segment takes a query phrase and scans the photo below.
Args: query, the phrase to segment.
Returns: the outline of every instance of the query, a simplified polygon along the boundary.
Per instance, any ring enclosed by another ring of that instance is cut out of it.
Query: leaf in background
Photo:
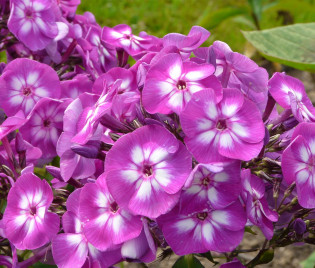
[[[173,268],[204,268],[204,267],[197,258],[190,254],[191,255],[186,255],[179,258],[172,267]]]
[[[255,15],[257,17],[258,21],[260,21],[262,13],[263,8],[262,4],[263,0],[248,0],[248,2],[251,7],[252,11]]]
[[[313,252],[308,258],[301,263],[303,267],[304,268],[314,268],[315,266],[315,252]]]
[[[248,7],[243,6],[245,7],[230,7],[224,8],[211,12],[212,11],[207,9],[198,21],[197,24],[207,29],[211,29],[217,26],[224,21],[230,18],[241,15],[248,14],[249,12]]]
[[[306,23],[304,24],[297,24],[260,31],[256,31],[242,32],[245,38],[259,51],[268,59],[271,61],[277,62],[302,70],[315,71],[315,23]]]

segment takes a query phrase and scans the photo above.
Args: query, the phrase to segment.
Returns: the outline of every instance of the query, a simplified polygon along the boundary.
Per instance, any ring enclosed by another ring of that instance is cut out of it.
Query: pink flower
[[[91,94],[85,93],[79,96],[78,98],[71,102],[65,111],[63,119],[63,131],[60,136],[58,140],[56,149],[59,157],[60,155],[60,172],[63,179],[67,181],[72,177],[76,179],[81,179],[86,178],[94,174],[95,170],[95,160],[83,157],[75,153],[71,148],[73,144],[72,139],[78,132],[78,131],[82,125],[79,124],[82,115],[84,111],[88,111],[89,108],[94,105],[99,96]],[[88,140],[100,140],[103,134],[103,127],[99,125],[95,132]]]
[[[207,40],[211,33],[202,27],[198,26],[193,26],[187,36],[177,33],[172,33],[168,34],[163,37],[163,46],[165,47],[170,46],[174,46],[179,50],[181,54],[185,59],[189,58],[190,55],[193,50],[198,48],[201,44]]]
[[[283,108],[288,109],[292,108],[292,113],[299,122],[308,121],[315,122],[315,109],[312,104],[305,91],[303,83],[299,80],[293,77],[286,75],[283,73],[275,73],[272,77],[269,82],[269,91],[272,96]]]
[[[160,216],[157,220],[162,229],[165,239],[172,249],[177,255],[184,255],[194,253],[203,253],[209,251],[225,252],[232,251],[241,241],[243,236],[246,219],[245,211],[238,200],[226,208],[218,210],[203,210],[188,214],[180,212],[177,205],[172,211],[167,214]]]
[[[263,180],[251,174],[251,170],[247,169],[242,171],[242,182],[244,190],[242,195],[244,199],[246,206],[247,216],[251,223],[259,227],[262,231],[266,238],[269,240],[273,237],[273,222],[278,222],[278,214],[274,211],[269,208],[265,195],[265,186]]]
[[[133,214],[155,218],[165,213],[175,206],[179,198],[179,192],[182,188],[191,170],[191,158],[184,145],[177,140],[172,134],[162,127],[155,125],[151,125],[142,127],[120,138],[108,153],[105,162],[105,167],[107,184],[110,192],[121,208],[128,208]]]
[[[103,41],[118,47],[122,48],[129,54],[133,56],[138,54],[145,50],[154,45],[154,41],[153,43],[151,38],[148,36],[140,37],[132,34],[132,30],[130,26],[124,24],[120,24],[112,28],[104,27],[102,33],[102,39]]]
[[[224,89],[222,100],[217,101],[217,97],[212,89],[207,89],[194,94],[191,100],[184,111],[180,114],[180,119],[183,131],[186,135],[185,141],[188,149],[198,161],[204,163],[225,161],[229,158],[248,161],[257,156],[262,148],[265,134],[265,128],[261,118],[261,115],[256,105],[245,97],[238,89]]]
[[[22,42],[30,49],[34,51],[43,49],[57,36],[58,32],[58,28],[56,22],[55,13],[54,9],[55,7],[55,2],[47,0],[11,0],[11,11],[8,23],[8,27],[11,32]]]
[[[64,111],[69,101],[64,102],[47,98],[43,98],[37,103],[32,111],[26,124],[21,127],[20,131],[25,139],[33,145],[41,149],[44,153],[43,157],[46,159],[51,159],[57,155],[56,148],[57,142],[63,128],[63,117]]]
[[[143,225],[140,216],[134,216],[128,211],[119,206],[109,192],[107,188],[104,175],[102,175],[97,179],[96,183],[88,183],[83,187],[80,198],[80,217],[85,223],[83,228],[83,232],[88,242],[100,250],[104,250],[113,249],[124,242],[137,237],[140,235]]]
[[[214,67],[209,64],[199,64],[192,62],[184,62],[179,54],[171,53],[160,58],[148,71],[142,94],[144,108],[150,113],[159,113],[168,114],[172,112],[181,113],[191,98],[192,94],[206,88],[218,89],[218,83],[215,77],[211,76],[214,71]],[[216,90],[220,96],[221,94],[220,90]]]
[[[14,244],[16,248],[23,250],[24,249],[35,249],[47,244],[56,235],[59,230],[60,221],[59,216],[48,211],[48,209],[53,199],[53,193],[48,183],[44,180],[39,179],[38,177],[31,173],[24,173],[17,181],[10,191],[8,196],[6,209],[3,218],[6,236],[10,242]]]
[[[181,195],[180,204],[180,211],[189,213],[193,211],[207,209],[207,208],[220,209],[228,206],[237,199],[241,191],[240,178],[240,161],[234,161],[229,163],[198,164],[191,173],[185,185],[186,187]]]
[[[39,99],[44,97],[59,98],[60,94],[60,82],[56,72],[52,68],[45,64],[28,59],[16,59],[10,62],[6,67],[0,79],[0,105],[8,116],[12,116],[20,110],[22,110],[27,116]]]
[[[121,257],[120,248],[110,251],[102,252],[98,250],[88,242],[83,232],[84,222],[81,220],[79,212],[79,206],[80,196],[82,189],[77,189],[67,198],[67,211],[63,216],[62,220],[65,233],[58,234],[52,241],[52,252],[55,263],[60,267],[82,267],[86,262],[93,267],[95,266],[108,267],[120,261]]]
[[[300,123],[296,128],[293,133],[290,145],[284,150],[282,158],[282,170],[285,181],[290,184],[296,182],[297,191],[298,199],[300,205],[305,208],[315,208],[315,136],[315,123]]]

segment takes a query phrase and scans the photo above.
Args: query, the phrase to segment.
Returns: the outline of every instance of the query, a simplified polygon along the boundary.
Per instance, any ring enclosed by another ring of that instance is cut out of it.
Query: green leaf
[[[266,264],[272,261],[274,257],[274,251],[271,247],[270,249],[266,249],[260,252],[247,266],[249,268],[255,267],[256,265],[265,264]]]
[[[242,32],[245,37],[263,56],[272,61],[277,62],[302,70],[315,71],[315,23],[306,23],[302,24],[297,24],[260,31],[254,31]]]
[[[204,267],[197,258],[192,255],[186,255],[181,257],[175,262],[175,264],[171,267],[174,268],[204,268]]]
[[[262,2],[264,1],[260,0],[248,0],[248,2],[251,7],[252,11],[256,16],[258,20],[259,21],[260,21],[262,13],[263,7]]]
[[[303,267],[304,268],[314,268],[315,266],[315,250],[308,258],[301,263]]]
[[[214,28],[224,21],[233,17],[246,14],[249,12],[247,7],[238,7],[240,8],[234,7],[226,7],[228,8],[223,8],[213,12],[204,12],[203,16],[198,20],[197,24],[204,27],[208,29],[210,29]]]

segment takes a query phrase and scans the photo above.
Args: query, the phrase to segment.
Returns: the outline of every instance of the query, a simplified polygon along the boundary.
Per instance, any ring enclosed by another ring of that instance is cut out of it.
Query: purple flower
[[[225,161],[227,158],[238,159],[247,161],[257,156],[262,147],[265,133],[265,128],[259,110],[253,102],[244,97],[242,93],[236,89],[225,89],[223,92],[223,98],[219,102],[213,90],[207,89],[194,94],[191,101],[187,105],[185,110],[181,113],[180,118],[183,130],[186,135],[185,141],[188,149],[198,161],[204,163]]]
[[[47,0],[11,0],[11,11],[8,23],[8,27],[11,32],[22,42],[30,49],[34,51],[43,49],[57,36],[58,32],[58,28],[56,22],[55,13],[54,9],[55,7],[55,2]]]
[[[90,243],[98,249],[103,250],[114,248],[120,244],[129,240],[137,237],[140,235],[143,225],[140,216],[135,216],[126,210],[120,207],[108,191],[105,180],[105,176],[101,175],[97,180],[96,183],[88,183],[83,187],[80,198],[80,217],[85,223],[83,228],[83,232],[89,243]]]
[[[157,249],[156,246],[149,229],[147,220],[143,219],[143,227],[142,231],[139,236],[133,239],[127,241],[122,244],[121,251],[122,257],[128,260],[134,260],[148,263],[154,261],[156,257],[156,253]]]
[[[190,186],[182,192],[180,203],[180,212],[189,213],[193,211],[207,209],[207,208],[220,209],[226,207],[236,200],[240,194],[241,188],[240,181],[241,183],[240,174],[240,161],[235,161],[231,163],[202,164],[198,164],[191,173],[185,185],[186,186]]]
[[[67,181],[72,177],[76,179],[83,179],[88,177],[94,174],[95,170],[95,160],[86,158],[79,155],[74,152],[71,148],[72,144],[75,144],[71,140],[78,132],[78,128],[81,126],[78,124],[81,115],[85,109],[94,105],[97,100],[98,96],[93,94],[83,93],[69,105],[65,111],[63,119],[63,131],[58,140],[56,150],[57,148],[57,153],[60,158],[60,172],[63,179]],[[103,134],[103,127],[99,125],[94,134],[91,136],[90,140],[100,140]]]
[[[301,122],[306,121],[315,121],[315,109],[312,104],[305,91],[303,83],[299,80],[293,77],[286,75],[283,73],[275,73],[272,77],[269,82],[269,91],[272,96],[283,108],[288,109],[292,109],[292,112],[296,119]]]
[[[59,230],[60,221],[59,216],[48,211],[48,209],[53,199],[53,193],[48,183],[44,180],[39,179],[38,177],[31,173],[24,173],[17,181],[10,191],[7,200],[7,206],[3,218],[6,236],[15,247],[22,250],[25,249],[35,249],[47,244],[56,235]]]
[[[117,66],[116,51],[114,46],[109,44],[105,42],[101,39],[101,33],[102,31],[100,27],[92,26],[91,26],[87,33],[86,40],[92,45],[92,49],[89,53],[89,57],[88,57],[91,62],[90,64],[92,64],[99,74],[101,74],[109,70],[113,67]]]
[[[183,186],[191,170],[191,158],[184,145],[177,140],[172,134],[162,127],[155,125],[151,125],[142,127],[120,138],[108,153],[105,162],[105,167],[107,184],[110,192],[119,205],[124,208],[128,208],[132,213],[154,218],[169,211],[177,202],[179,198],[179,192]]]
[[[163,46],[165,47],[170,46],[174,46],[179,50],[181,54],[185,59],[189,58],[190,55],[192,51],[198,48],[201,44],[207,40],[211,33],[202,27],[198,26],[193,26],[187,36],[180,34],[176,33],[172,33],[168,34],[163,37]]]
[[[292,141],[288,147],[284,150],[282,158],[282,170],[285,181],[289,184],[296,182],[297,191],[299,204],[305,208],[315,208],[315,186],[314,182],[315,178],[315,168],[314,170],[315,162],[315,123],[304,123],[299,124],[294,131],[292,137]]]
[[[242,181],[244,189],[243,195],[246,207],[247,216],[251,223],[259,227],[262,231],[266,238],[269,240],[273,237],[273,222],[278,222],[278,216],[277,212],[271,210],[268,205],[265,195],[265,186],[263,180],[251,174],[251,171],[247,169],[248,170],[242,170]]]
[[[0,79],[0,105],[4,110],[8,116],[12,116],[20,110],[22,110],[27,116],[39,99],[43,97],[59,98],[60,94],[60,83],[56,72],[50,67],[45,64],[28,59],[15,59],[7,65]]]
[[[61,81],[61,98],[69,98],[76,99],[79,95],[84,93],[85,92],[91,92],[93,84],[86,74],[78,74],[78,75],[71,79],[72,80]]]
[[[0,139],[4,138],[7,135],[13,131],[20,128],[23,125],[27,122],[27,119],[25,117],[23,112],[22,111],[18,111],[14,116],[11,116],[6,119],[0,126]]]
[[[245,268],[244,264],[243,266],[242,263],[236,258],[235,257],[233,261],[232,261],[221,265],[220,268]]]
[[[219,210],[203,210],[188,214],[180,213],[177,205],[172,211],[167,214],[160,216],[157,220],[162,229],[165,239],[172,249],[177,255],[184,255],[194,253],[202,253],[210,250],[212,251],[223,252],[232,251],[241,241],[243,236],[246,220],[246,216],[243,208],[239,201],[237,201],[226,208]]]
[[[67,198],[67,211],[63,216],[62,220],[65,233],[61,233],[54,238],[52,242],[52,252],[55,263],[60,267],[67,267],[71,266],[78,267],[82,267],[87,262],[93,267],[95,266],[108,267],[120,261],[121,257],[120,248],[110,251],[102,252],[98,250],[88,242],[83,232],[84,222],[81,220],[79,212],[79,206],[80,196],[82,189],[77,189]]]
[[[159,113],[168,114],[172,112],[181,113],[191,98],[192,94],[206,88],[210,88],[217,89],[217,85],[216,78],[212,75],[214,71],[214,67],[209,64],[199,64],[192,62],[184,62],[179,54],[171,53],[160,58],[148,71],[142,94],[143,104],[146,110],[150,113]],[[218,92],[219,96],[222,92]]]
[[[250,99],[258,105],[261,111],[264,110],[267,101],[268,85],[268,75],[267,71],[263,68],[259,67],[256,63],[245,56],[237,52],[233,52],[227,44],[223,42],[219,41],[215,41],[211,47],[216,55],[216,68],[215,75],[219,78],[221,82],[223,87],[236,88],[240,90]]]
[[[118,47],[122,48],[129,54],[133,56],[138,54],[145,50],[154,45],[151,38],[148,36],[143,37],[137,36],[132,34],[132,30],[130,26],[124,24],[120,24],[112,28],[106,27],[103,28],[102,35],[102,40],[108,43]]]
[[[56,147],[58,139],[62,131],[63,127],[63,117],[64,111],[69,101],[64,102],[48,98],[43,98],[36,104],[29,116],[27,123],[21,127],[20,131],[25,139],[33,145],[41,149],[44,154],[44,159],[51,159],[57,155],[56,151]]]

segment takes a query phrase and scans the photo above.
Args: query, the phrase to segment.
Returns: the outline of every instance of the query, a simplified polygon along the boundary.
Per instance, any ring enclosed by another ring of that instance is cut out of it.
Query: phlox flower
[[[179,192],[183,186],[191,170],[191,158],[184,145],[177,140],[172,134],[162,127],[155,125],[149,125],[140,128],[131,133],[125,135],[118,140],[107,154],[105,161],[106,180],[110,192],[121,208],[128,208],[132,213],[149,217],[155,218],[165,213],[175,206],[179,198]]]
[[[67,181],[72,177],[76,179],[81,179],[86,178],[94,174],[95,170],[95,160],[83,157],[75,153],[70,147],[74,144],[71,139],[78,133],[78,129],[81,129],[79,123],[78,123],[83,112],[88,108],[94,105],[99,96],[91,94],[85,93],[82,94],[76,99],[69,104],[65,111],[63,119],[63,131],[60,136],[58,140],[56,149],[59,157],[60,155],[60,172],[63,179]],[[99,125],[94,133],[89,140],[100,140],[103,134],[103,127]]]
[[[137,261],[146,262],[146,263],[154,261],[156,257],[156,253],[157,249],[156,245],[153,239],[149,229],[147,220],[143,218],[142,220],[143,222],[143,228],[139,236],[128,241],[124,242],[121,248],[121,253],[123,258],[129,260],[133,260]]]
[[[22,42],[30,49],[34,51],[43,49],[57,36],[58,32],[58,28],[56,22],[55,13],[54,9],[56,5],[54,1],[44,0],[11,0],[11,11],[10,16],[8,22],[8,27],[11,32]]]
[[[273,236],[273,222],[278,222],[278,214],[274,211],[269,208],[265,195],[265,187],[264,183],[261,179],[254,175],[252,175],[250,170],[242,170],[242,183],[244,192],[242,194],[246,207],[247,216],[250,222],[260,228],[267,239],[270,240]]]
[[[40,98],[46,97],[55,98],[59,98],[60,94],[60,82],[57,73],[48,65],[28,59],[16,59],[10,62],[6,67],[0,79],[0,105],[8,116],[12,116],[20,110],[22,110],[26,116],[29,114],[34,106]]]
[[[296,183],[297,193],[299,203],[302,207],[307,208],[315,208],[315,123],[309,123],[303,122],[298,125],[295,129],[292,136],[292,141],[288,147],[284,151],[282,157],[282,170],[285,181],[290,184],[294,182]]]
[[[209,209],[207,210],[197,211],[189,214],[181,213],[177,205],[170,213],[160,216],[157,220],[162,229],[162,231],[167,242],[174,252],[178,255],[184,255],[194,253],[201,253],[209,251],[225,252],[232,251],[241,241],[243,236],[246,219],[246,215],[240,202],[238,200],[224,209],[216,210]]]
[[[288,109],[292,109],[292,113],[299,122],[307,121],[306,122],[312,121],[313,123],[315,120],[315,109],[312,104],[305,91],[303,83],[299,80],[293,77],[286,75],[283,73],[275,73],[272,77],[269,82],[269,91],[272,96],[283,108]]]
[[[85,38],[92,46],[92,49],[87,53],[89,54],[88,58],[91,62],[92,66],[97,70],[99,74],[101,74],[109,70],[113,67],[117,66],[116,51],[114,46],[109,44],[105,42],[101,39],[101,33],[102,31],[100,27],[95,26],[91,26],[89,29]]]
[[[14,116],[11,116],[6,119],[0,126],[0,139],[4,138],[7,135],[13,131],[20,128],[23,125],[27,122],[27,119],[25,117],[23,112],[22,111],[18,111]]]
[[[234,258],[233,261],[226,263],[221,265],[220,268],[245,268],[244,264],[243,266],[242,263],[236,258]]]
[[[154,45],[151,37],[147,36],[142,37],[132,34],[132,30],[130,26],[123,24],[119,24],[112,28],[108,27],[104,27],[102,33],[102,40],[117,47],[123,48],[127,53],[133,56],[138,54]]]
[[[180,200],[180,211],[189,213],[197,210],[201,210],[209,208],[218,209],[226,207],[236,200],[240,194],[241,188],[240,181],[241,183],[240,174],[240,161],[234,161],[229,163],[198,164],[191,173],[187,180],[185,187],[181,194],[182,198]]]
[[[88,77],[88,75],[84,74],[79,74],[70,80],[61,81],[61,98],[69,98],[76,99],[79,95],[84,93],[85,92],[91,92],[92,90],[93,83]]]
[[[121,257],[120,248],[113,250],[104,252],[100,251],[88,242],[83,232],[84,223],[80,217],[79,206],[80,196],[82,189],[77,189],[68,197],[66,205],[67,209],[62,218],[63,229],[65,233],[58,234],[52,241],[52,252],[55,263],[60,267],[100,267],[108,267],[120,261]]]
[[[179,50],[181,54],[185,59],[189,58],[190,55],[193,50],[199,47],[202,43],[206,41],[210,35],[210,32],[203,28],[204,27],[197,26],[193,26],[187,36],[177,33],[172,33],[168,34],[163,37],[163,46],[165,47],[170,46],[174,46]]]
[[[3,218],[5,234],[11,243],[18,249],[35,249],[47,244],[56,235],[59,230],[60,221],[59,216],[48,211],[48,209],[53,199],[53,193],[48,183],[44,180],[40,179],[32,173],[24,173],[17,181],[10,191],[7,200],[7,206]]]
[[[212,75],[214,71],[214,66],[207,64],[199,64],[192,62],[184,62],[179,54],[175,53],[170,53],[160,58],[148,71],[142,94],[142,98],[144,107],[149,113],[159,113],[168,114],[172,112],[181,113],[191,98],[192,94],[206,88],[214,88],[219,96],[222,92],[218,89],[217,91],[218,85],[217,79]]]
[[[187,104],[186,109],[180,114],[180,120],[183,130],[186,135],[185,141],[187,148],[199,162],[204,163],[225,161],[228,158],[237,159],[246,161],[250,160],[258,155],[263,145],[263,139],[265,135],[265,128],[261,118],[261,115],[256,105],[248,99],[237,89],[224,89],[223,93],[223,97],[219,102],[213,90],[208,89],[195,93],[192,97],[191,101]]]
[[[143,227],[141,217],[132,215],[129,211],[119,206],[108,190],[105,181],[105,175],[103,174],[97,179],[96,183],[88,183],[83,188],[80,197],[80,217],[84,222],[83,232],[88,242],[100,250],[105,250],[117,247],[122,243],[139,236]]]
[[[240,90],[250,99],[257,104],[260,110],[263,111],[267,102],[268,86],[268,75],[267,71],[263,68],[258,66],[255,62],[248,58],[246,56],[236,52],[233,52],[227,44],[223,42],[219,41],[215,41],[211,47],[215,55],[216,67],[215,75],[219,78],[223,86],[229,88],[236,88]]]
[[[64,102],[48,98],[42,98],[35,106],[29,116],[26,124],[20,128],[20,132],[21,132],[26,141],[30,142],[34,146],[40,148],[44,153],[43,157],[46,159],[51,159],[57,155],[56,148],[57,142],[60,135],[63,129],[63,117],[64,111],[69,101]]]

